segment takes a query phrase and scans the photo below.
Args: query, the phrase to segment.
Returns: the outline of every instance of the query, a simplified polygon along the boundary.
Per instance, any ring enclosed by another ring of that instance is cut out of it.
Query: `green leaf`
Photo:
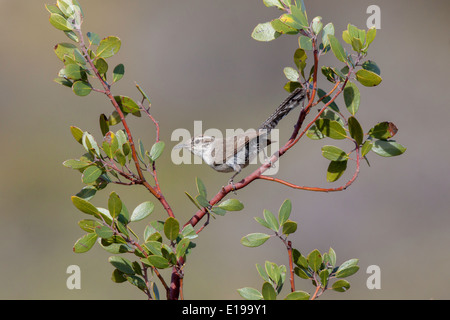
[[[371,150],[373,146],[373,142],[369,140],[366,140],[363,145],[361,149],[361,156],[363,156],[363,157]]]
[[[376,36],[377,30],[374,26],[367,31],[366,41],[366,45],[367,47],[372,43]]]
[[[296,89],[302,86],[300,84],[299,82],[295,82],[289,81],[289,83],[288,81],[284,87],[285,90],[290,93],[294,91]]]
[[[134,113],[139,111],[140,109],[136,102],[134,100],[127,96],[116,96],[114,97],[117,103],[122,107],[125,112],[130,113]]]
[[[155,255],[150,255],[152,256],[148,256],[147,259],[144,259],[142,260],[145,264],[146,260],[148,264],[155,267],[155,268],[162,269],[168,268],[170,266],[168,260],[161,256]]]
[[[75,81],[77,82],[73,83],[72,89],[74,93],[78,96],[85,96],[89,95],[92,90],[92,89],[91,85],[87,82],[83,81]]]
[[[360,144],[361,146],[364,137],[364,133],[362,128],[361,126],[355,117],[354,118],[353,116],[348,119],[348,126],[350,134],[351,137],[355,140],[359,147]]]
[[[327,145],[322,147],[322,153],[323,157],[329,160],[334,161],[343,161],[348,160],[348,155],[341,149],[335,146],[331,146]]]
[[[274,7],[274,6],[280,9],[284,9],[284,7],[280,2],[279,0],[265,0],[263,1],[266,7]]]
[[[356,79],[363,85],[367,87],[371,87],[379,85],[381,83],[382,79],[379,75],[374,72],[368,70],[362,69],[361,69],[356,72]]]
[[[158,159],[164,150],[165,147],[165,143],[161,141],[159,141],[152,146],[150,153],[150,157],[152,161],[154,161]]]
[[[82,212],[91,215],[99,217],[100,213],[96,207],[89,202],[81,198],[74,196],[72,196],[71,199],[75,207]]]
[[[257,263],[256,264],[256,268],[261,278],[265,281],[269,281],[270,278],[269,277],[267,273],[263,267]]]
[[[366,61],[362,64],[363,69],[376,73],[378,75],[382,74],[381,73],[381,71],[377,64],[373,61],[370,60]]]
[[[344,139],[347,137],[346,131],[345,130],[339,122],[326,119],[318,119],[315,123],[316,126],[319,131],[326,136],[330,138],[339,140]]]
[[[158,241],[147,241],[144,245],[145,248],[152,254],[161,256],[162,254],[161,250],[162,246],[162,243]]]
[[[307,270],[305,268],[295,267],[294,269],[294,273],[299,277],[303,279],[310,279],[311,277],[311,276]]]
[[[287,79],[291,81],[298,81],[298,80],[300,76],[297,70],[294,69],[290,67],[286,67],[285,69],[284,67],[284,73]]]
[[[125,70],[125,68],[123,64],[120,64],[116,66],[113,71],[113,81],[114,83],[117,82],[123,78]]]
[[[82,230],[83,230],[90,233],[94,233],[96,227],[102,226],[102,224],[95,220],[87,219],[86,219],[79,221],[78,224]]]
[[[108,64],[104,58],[97,58],[94,62],[94,64],[99,74],[103,74],[107,73],[109,67]]]
[[[271,229],[270,225],[262,218],[258,217],[254,217],[255,220],[261,225],[266,228]]]
[[[269,282],[264,282],[262,288],[262,293],[264,300],[276,300],[276,297],[277,295],[274,288],[273,287]]]
[[[257,25],[254,29],[252,33],[252,38],[258,41],[271,41],[277,38],[282,34],[278,32],[277,32],[272,25],[271,22],[265,22],[267,23],[262,23]]]
[[[382,122],[380,123],[379,123],[369,130],[368,134],[372,137],[376,139],[386,140],[393,137],[398,131],[397,127],[391,122]]]
[[[122,257],[116,256],[112,256],[108,258],[108,262],[114,266],[117,269],[123,273],[127,275],[134,275],[135,273],[131,262],[127,259]]]
[[[352,38],[351,43],[353,50],[359,53],[360,52],[361,52],[363,45],[362,41],[360,40],[362,39],[356,38]]]
[[[239,211],[243,209],[244,207],[244,206],[239,200],[235,199],[227,199],[219,204],[219,208],[223,209],[227,211]]]
[[[226,214],[226,210],[223,209],[218,207],[214,207],[210,210],[217,215],[224,216]]]
[[[102,174],[102,170],[96,166],[90,166],[83,171],[82,178],[82,182],[86,184],[89,184],[95,182]]]
[[[96,56],[99,58],[107,58],[111,57],[118,52],[121,46],[121,40],[118,38],[114,36],[110,36],[101,40],[98,47],[96,52]]]
[[[114,237],[114,231],[110,228],[106,226],[97,226],[95,229],[95,233],[101,238],[106,239],[111,238],[113,235]]]
[[[292,204],[290,200],[288,199],[286,199],[282,204],[280,207],[278,215],[278,219],[281,226],[282,225],[289,219],[291,212],[292,208]]]
[[[105,114],[101,114],[99,118],[99,122],[101,131],[103,136],[105,136],[109,131],[109,125],[108,120]]]
[[[322,286],[326,286],[328,282],[328,278],[330,274],[330,271],[327,269],[323,269],[325,270],[320,271],[319,276]]]
[[[339,41],[334,35],[330,34],[328,34],[328,40],[330,44],[332,50],[334,54],[339,61],[345,62],[347,61],[347,57],[345,52],[344,49]]]
[[[146,284],[144,280],[141,277],[132,275],[130,276],[126,276],[126,280],[130,283],[137,287],[141,290],[145,292],[148,289]]]
[[[58,77],[53,80],[53,81],[64,86],[69,87],[71,88],[73,84],[73,82],[69,80],[64,78],[65,77]]]
[[[340,279],[332,284],[332,289],[338,292],[343,292],[347,291],[350,287],[350,283],[346,280]]]
[[[334,250],[330,247],[328,254],[330,264],[334,267],[336,263],[336,254]]]
[[[206,188],[204,184],[200,178],[196,177],[196,186],[199,193],[201,195],[205,198],[207,198],[207,193]]]
[[[247,300],[261,300],[263,299],[263,295],[257,290],[253,288],[247,287],[245,287],[237,290],[241,297],[242,297]]]
[[[355,115],[359,108],[360,104],[360,92],[358,88],[354,83],[348,82],[345,87],[343,92],[344,96],[344,100],[347,108],[349,112],[353,115]]]
[[[170,217],[165,221],[164,226],[164,233],[168,239],[173,241],[177,238],[180,231],[179,228],[179,223],[175,218],[171,217]]]
[[[190,243],[190,241],[188,238],[184,238],[177,244],[176,249],[176,254],[177,260],[185,255]]]
[[[328,38],[328,35],[334,35],[335,33],[335,29],[333,23],[329,23],[323,28],[322,43],[324,47],[327,47],[330,43],[330,42]]]
[[[78,253],[83,253],[89,251],[94,245],[98,237],[97,234],[93,233],[88,233],[76,241],[76,242],[73,248],[73,252]]]
[[[241,239],[241,244],[248,247],[257,247],[265,243],[270,237],[270,235],[262,233],[252,233],[245,236]]]
[[[313,29],[314,34],[318,35],[322,30],[323,28],[322,17],[318,16],[319,17],[315,17],[312,21],[312,31]]]
[[[57,6],[53,5],[49,5],[45,4],[45,6],[46,10],[50,13],[54,13],[59,14],[62,16],[64,16],[64,14]]]
[[[270,22],[275,31],[281,34],[297,34],[299,31],[296,29],[284,23],[279,19],[275,19]]]
[[[72,135],[78,143],[82,144],[83,131],[79,128],[74,126],[71,126],[70,128]]]
[[[297,229],[297,223],[293,221],[289,220],[288,220],[284,222],[282,226],[282,230],[283,234],[288,235],[294,233]]]
[[[347,161],[331,161],[328,167],[327,172],[327,181],[330,182],[334,182],[338,180],[343,174],[345,171],[347,167]]]
[[[309,25],[308,21],[302,9],[296,6],[291,6],[291,13],[292,17],[296,24],[300,26],[300,28],[295,28],[298,29],[306,29],[310,26]]]
[[[113,274],[112,272],[111,280],[116,283],[122,283],[126,281],[128,281],[127,280],[122,272],[121,273],[118,269],[114,269]]]
[[[277,219],[273,213],[265,209],[264,209],[263,213],[264,217],[265,220],[270,227],[273,231],[278,232],[279,227],[280,227],[278,222]]]
[[[74,60],[75,58],[75,52],[76,52],[80,55],[82,54],[81,53],[77,47],[76,45],[69,43],[59,43],[61,44],[57,44],[54,48],[54,51],[58,58],[63,62],[64,62],[66,58],[65,56],[73,57]]]
[[[130,221],[134,222],[143,220],[144,219],[152,213],[154,209],[154,205],[152,202],[148,201],[142,203],[135,208],[131,216],[131,220]]]
[[[295,51],[294,58],[294,62],[299,70],[300,70],[304,78],[304,70],[306,66],[307,55],[304,49],[299,48]]]
[[[66,167],[73,169],[82,169],[87,167],[91,165],[93,163],[74,159],[70,159],[63,162],[63,165]]]
[[[198,236],[195,231],[192,225],[191,224],[187,224],[183,229],[181,232],[182,237],[185,238],[190,239],[194,239],[198,237]]]
[[[304,291],[295,291],[290,293],[286,296],[285,300],[309,300],[310,296],[310,294]]]
[[[202,210],[202,208],[192,196],[187,192],[185,192],[185,193],[193,204],[200,210]]]
[[[98,46],[101,40],[99,35],[95,33],[91,32],[87,32],[87,36],[90,44]]]
[[[378,140],[373,143],[372,151],[376,153],[377,155],[385,157],[389,157],[398,156],[402,154],[406,151],[406,148],[400,144],[393,140]]]
[[[299,47],[304,50],[306,51],[310,51],[313,50],[312,39],[308,37],[304,36],[300,36],[299,39]]]
[[[122,201],[121,201],[119,196],[114,192],[111,192],[111,193],[108,200],[108,209],[110,213],[110,215],[114,218],[118,217],[120,213],[122,210]]]
[[[197,202],[201,207],[208,208],[210,207],[210,203],[207,200],[203,195],[200,194],[195,197],[197,198],[195,198]]]
[[[313,140],[319,140],[325,138],[325,134],[324,136],[317,128],[316,125],[314,125],[310,127],[306,133],[307,137]]]
[[[69,31],[73,30],[73,26],[67,21],[67,19],[59,14],[55,13],[51,13],[49,20],[50,22],[56,29],[64,31]]]
[[[336,273],[336,278],[345,278],[350,276],[354,274],[359,270],[359,266],[355,265],[351,266],[349,266],[345,268],[341,269],[341,266]]]
[[[308,264],[311,268],[313,271],[318,272],[322,263],[322,257],[320,253],[317,249],[314,249],[308,256]]]

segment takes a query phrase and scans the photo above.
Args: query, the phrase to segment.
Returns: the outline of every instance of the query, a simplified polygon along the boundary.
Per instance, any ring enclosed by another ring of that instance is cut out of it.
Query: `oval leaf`
[[[262,293],[264,300],[276,300],[276,297],[277,295],[274,288],[273,287],[269,282],[264,282],[263,286],[262,287]]]
[[[244,207],[244,206],[239,200],[235,199],[228,199],[218,205],[220,208],[229,211],[239,211],[243,209]]]
[[[309,300],[310,296],[310,294],[306,292],[302,291],[295,291],[290,293],[286,296],[285,300]]]
[[[251,233],[241,239],[241,244],[248,247],[257,247],[261,245],[267,241],[270,237],[271,236],[263,233]]]
[[[131,216],[131,220],[130,221],[134,222],[139,221],[144,219],[152,213],[154,209],[154,205],[152,202],[148,201],[142,203],[135,208]]]
[[[92,89],[91,85],[87,82],[83,81],[76,81],[72,86],[72,91],[78,96],[85,96],[89,95],[92,90]]]
[[[356,79],[363,85],[367,87],[371,87],[379,85],[381,83],[382,79],[379,75],[374,72],[367,70],[363,69],[356,71]]]
[[[338,60],[342,62],[346,62],[347,58],[344,49],[338,39],[332,34],[328,34],[328,41],[334,54]]]
[[[94,182],[101,176],[102,172],[98,167],[94,166],[90,166],[83,171],[82,178],[82,182],[86,184],[89,184]]]
[[[251,35],[253,39],[257,40],[258,41],[271,41],[277,38],[282,34],[278,32],[277,32],[272,25],[271,22],[265,22],[267,23],[258,24],[254,29]]]
[[[330,182],[334,182],[338,180],[343,174],[345,171],[347,167],[347,160],[345,161],[331,161],[328,167],[327,172],[327,181]]]
[[[327,159],[333,161],[343,161],[348,159],[348,155],[341,149],[335,146],[328,146],[328,145],[322,147],[322,155]]]
[[[88,251],[92,248],[96,241],[98,237],[96,233],[89,233],[78,239],[73,248],[73,252],[78,253],[83,253]]]
[[[344,90],[344,100],[347,108],[349,112],[353,115],[355,115],[359,108],[360,104],[360,92],[358,88],[354,83],[348,82]]]
[[[350,134],[351,137],[355,140],[358,145],[361,145],[364,137],[364,133],[362,128],[361,126],[355,117],[354,118],[353,116],[348,119],[348,126]]]
[[[121,41],[118,37],[112,36],[111,36],[101,40],[96,52],[96,56],[99,57],[104,58],[108,58],[112,56],[118,52],[121,46]]]
[[[397,156],[403,154],[406,150],[406,148],[401,145],[393,140],[387,140],[389,141],[382,140],[378,140],[373,143],[372,151],[381,156],[386,157],[390,157]]]
[[[175,218],[171,217],[170,217],[165,221],[164,226],[164,233],[168,239],[173,241],[174,240],[176,239],[179,233],[179,223]]]
[[[247,287],[236,290],[238,291],[238,292],[241,296],[242,297],[247,300],[262,300],[263,298],[262,294],[257,290],[253,288]]]

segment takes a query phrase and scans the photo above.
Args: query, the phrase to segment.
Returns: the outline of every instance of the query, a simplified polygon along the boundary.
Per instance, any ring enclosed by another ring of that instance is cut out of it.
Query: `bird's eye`
[[[196,144],[200,143],[199,142],[199,139],[197,139],[193,142]]]

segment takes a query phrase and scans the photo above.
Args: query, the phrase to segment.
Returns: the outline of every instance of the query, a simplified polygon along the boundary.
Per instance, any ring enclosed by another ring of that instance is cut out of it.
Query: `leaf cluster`
[[[292,208],[290,200],[286,199],[280,207],[278,214],[278,219],[269,210],[264,210],[263,218],[256,217],[255,220],[264,227],[274,232],[273,235],[262,233],[253,233],[246,236],[241,239],[241,243],[245,246],[250,247],[256,247],[265,243],[270,237],[274,236],[278,237],[286,244],[293,263],[290,267],[295,275],[300,278],[310,280],[316,288],[316,292],[313,297],[315,298],[330,288],[335,291],[340,292],[346,292],[350,287],[350,283],[344,279],[354,274],[359,270],[358,259],[351,259],[346,261],[340,265],[336,264],[336,253],[331,247],[328,252],[321,253],[316,249],[305,256],[301,254],[299,250],[290,247],[290,243],[287,242],[287,237],[297,230],[297,223],[288,219]],[[248,300],[275,300],[280,293],[286,278],[286,266],[282,265],[279,266],[272,262],[266,261],[264,267],[256,264],[257,271],[264,282],[261,291],[248,287],[238,289],[238,293],[244,298]],[[311,298],[311,294],[300,290],[293,290],[283,299],[290,300],[307,300]]]

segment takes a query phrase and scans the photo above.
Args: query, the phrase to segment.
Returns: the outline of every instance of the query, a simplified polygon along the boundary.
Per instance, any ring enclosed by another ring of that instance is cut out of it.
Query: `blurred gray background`
[[[236,289],[247,286],[260,288],[262,284],[254,265],[268,260],[287,265],[285,247],[274,239],[254,250],[240,245],[241,236],[265,230],[253,220],[266,209],[276,212],[285,198],[293,202],[292,219],[299,223],[299,230],[291,237],[295,247],[306,253],[316,248],[323,252],[333,247],[340,263],[350,258],[360,258],[360,271],[349,279],[353,287],[345,294],[328,292],[320,299],[448,299],[450,257],[449,172],[448,120],[450,115],[448,80],[450,72],[449,2],[445,0],[349,1],[306,1],[309,18],[322,15],[324,23],[333,22],[338,35],[351,23],[365,29],[367,7],[372,4],[380,5],[382,24],[368,57],[381,66],[383,81],[379,87],[368,89],[361,86],[362,102],[358,117],[365,131],[379,121],[391,120],[400,128],[396,140],[408,148],[404,156],[387,159],[370,154],[370,168],[364,163],[357,182],[344,192],[327,194],[293,190],[268,181],[256,181],[235,196],[244,202],[245,210],[214,219],[200,235],[193,253],[188,257],[184,293],[189,299],[240,299]],[[1,210],[0,237],[0,299],[145,299],[144,295],[129,284],[115,284],[109,279],[113,268],[107,261],[109,254],[97,246],[87,254],[73,254],[72,245],[83,233],[76,222],[86,217],[74,208],[69,198],[83,186],[78,173],[62,166],[64,160],[78,157],[83,149],[71,137],[69,126],[75,125],[99,137],[98,114],[111,112],[111,105],[101,94],[93,94],[84,98],[76,97],[71,91],[52,82],[62,65],[53,52],[53,45],[70,40],[50,25],[43,0],[0,0],[0,26],[2,37],[0,89],[1,97],[0,135],[2,150],[0,205]],[[292,57],[297,45],[297,37],[282,37],[270,43],[257,42],[249,36],[256,24],[276,18],[278,11],[264,7],[262,0],[230,1],[221,0],[161,1],[81,1],[85,14],[84,32],[93,31],[102,36],[115,35],[122,39],[122,49],[109,64],[125,63],[126,77],[113,89],[114,93],[138,97],[133,81],[138,82],[152,98],[152,114],[160,121],[162,138],[168,146],[158,166],[161,185],[179,220],[185,223],[196,211],[183,192],[195,193],[195,177],[200,176],[212,197],[230,176],[217,173],[205,165],[175,166],[170,162],[171,132],[179,127],[193,131],[193,120],[203,120],[203,128],[252,128],[258,126],[285,97],[283,67],[294,66]],[[278,177],[302,185],[331,187],[324,179],[328,161],[321,157],[320,148],[332,140],[315,142],[305,139],[280,160]],[[115,189],[131,211],[138,203],[153,199],[144,188],[110,186],[92,202],[104,208],[107,195]],[[143,139],[149,148],[154,140],[154,126],[144,118],[129,118],[134,135]],[[68,290],[66,268],[74,264],[81,267],[82,290]],[[368,290],[366,268],[377,264],[381,269],[381,290]],[[281,142],[289,135],[296,115],[280,122]],[[312,291],[309,281],[297,279],[297,289]],[[167,217],[158,203],[152,217],[159,220]],[[333,65],[337,60],[330,53],[320,62]],[[145,222],[135,228],[141,233]]]

